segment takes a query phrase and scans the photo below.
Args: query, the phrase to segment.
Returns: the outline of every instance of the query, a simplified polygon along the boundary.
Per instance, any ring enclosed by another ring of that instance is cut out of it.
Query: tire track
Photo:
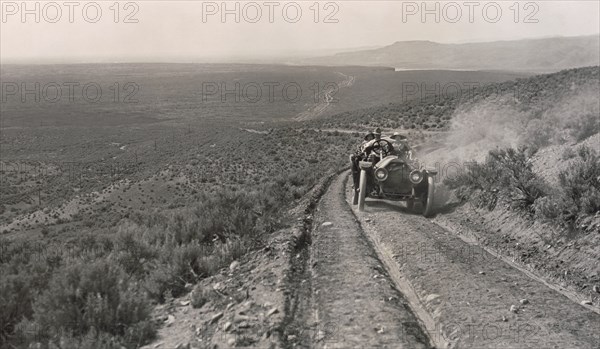
[[[385,266],[378,258],[374,247],[366,237],[351,210],[345,202],[344,193],[348,171],[334,179],[329,189],[320,202],[315,213],[310,262],[314,321],[306,326],[315,329],[311,344],[305,347],[334,348],[432,348],[431,340],[423,330],[422,322],[414,315],[406,299],[396,287],[392,277],[387,272]]]

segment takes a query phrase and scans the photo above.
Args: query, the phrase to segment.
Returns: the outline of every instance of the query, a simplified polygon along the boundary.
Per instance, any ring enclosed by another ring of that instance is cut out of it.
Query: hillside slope
[[[315,122],[319,126],[325,128],[370,128],[379,127],[393,129],[451,131],[452,127],[451,120],[465,113],[481,115],[481,118],[493,117],[501,120],[509,110],[514,117],[506,122],[513,122],[520,112],[528,115],[528,119],[539,118],[545,111],[565,109],[569,106],[576,107],[582,98],[596,103],[600,80],[600,67],[593,66],[560,71],[556,73],[539,75],[498,83],[487,84],[471,89],[464,89],[458,92],[418,97],[402,103],[394,103],[337,114],[332,117]]]
[[[527,92],[516,96],[506,93],[490,94],[458,105],[452,113],[448,128],[450,132],[437,138],[438,149],[423,156],[427,163],[440,169],[440,184],[437,197],[441,212],[435,221],[462,236],[468,231],[473,233],[465,239],[474,239],[490,250],[546,279],[567,294],[577,294],[571,298],[585,305],[597,305],[600,298],[598,293],[600,248],[600,112],[598,67],[571,70],[517,81],[514,86],[524,85]]]

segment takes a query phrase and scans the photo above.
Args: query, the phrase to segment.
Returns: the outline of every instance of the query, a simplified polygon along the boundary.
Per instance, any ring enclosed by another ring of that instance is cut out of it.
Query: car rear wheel
[[[434,180],[433,176],[428,175],[427,178],[427,193],[424,197],[423,202],[423,214],[425,217],[429,217],[433,214],[434,196],[435,187]]]
[[[365,170],[361,170],[359,183],[358,202],[358,207],[359,211],[364,211],[365,202],[366,198],[367,184],[367,174]]]

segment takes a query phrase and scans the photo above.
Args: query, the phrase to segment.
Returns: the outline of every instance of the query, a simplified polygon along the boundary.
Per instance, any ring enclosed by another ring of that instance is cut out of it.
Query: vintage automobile
[[[438,171],[423,169],[417,161],[396,151],[391,142],[384,139],[374,141],[368,156],[358,163],[359,174],[355,172],[354,176],[359,175],[358,185],[354,187],[353,204],[358,205],[359,211],[364,211],[366,197],[406,202],[408,209],[414,212],[421,212],[425,217],[433,215],[434,193],[435,188],[434,178]]]

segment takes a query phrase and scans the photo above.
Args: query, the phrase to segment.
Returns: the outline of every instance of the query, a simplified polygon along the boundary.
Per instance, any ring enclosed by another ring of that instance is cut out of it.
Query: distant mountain
[[[330,56],[304,59],[300,63],[304,64],[325,65],[357,65],[394,67],[400,69],[502,70],[545,72],[551,72],[569,68],[600,65],[600,35],[573,37],[559,37],[510,41],[502,41],[478,43],[445,44],[428,41],[401,41],[388,46],[376,49],[340,53]]]

